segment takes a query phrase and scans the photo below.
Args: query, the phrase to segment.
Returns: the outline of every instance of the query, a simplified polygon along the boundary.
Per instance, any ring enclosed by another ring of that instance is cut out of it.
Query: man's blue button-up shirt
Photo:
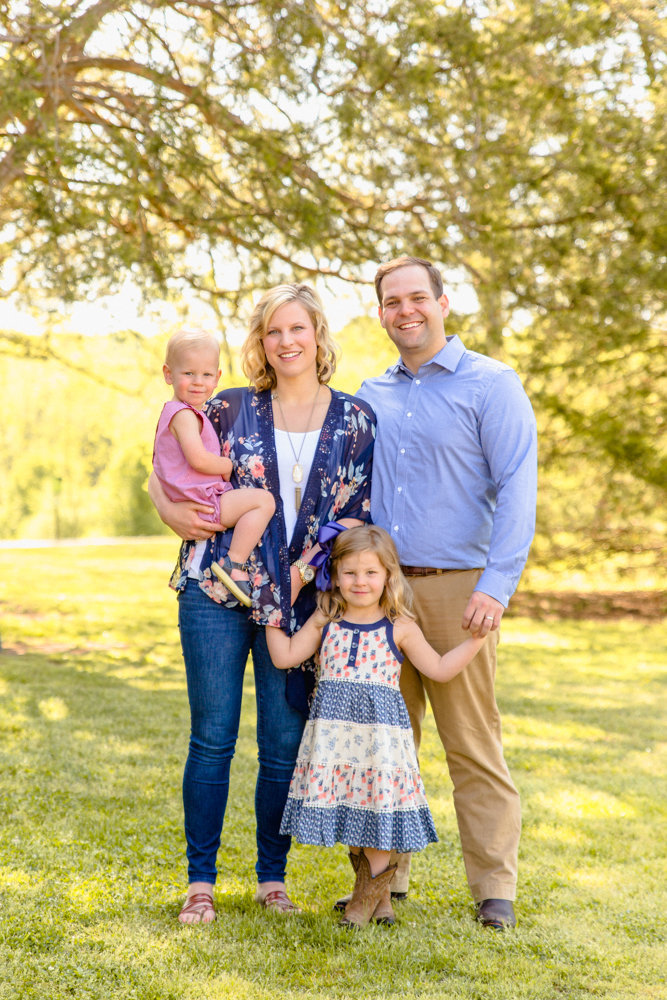
[[[357,394],[371,404],[377,417],[371,502],[372,520],[389,531],[396,544],[402,564],[454,569],[484,568],[476,589],[507,605],[519,581],[534,532],[537,479],[536,425],[531,405],[516,373],[507,365],[469,350],[457,336],[448,338],[444,347],[414,375],[401,361],[380,376],[365,380]]]

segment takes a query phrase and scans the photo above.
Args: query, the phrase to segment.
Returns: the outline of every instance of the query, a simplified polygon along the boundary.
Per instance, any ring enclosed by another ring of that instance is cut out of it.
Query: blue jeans
[[[188,757],[184,771],[183,790],[189,881],[216,882],[216,855],[219,847],[229,788],[229,773],[238,734],[241,707],[243,679],[248,655],[252,653],[256,693],[259,768],[255,794],[255,805],[258,855],[256,871],[259,882],[283,881],[291,838],[278,832],[305,721],[303,715],[289,706],[285,696],[286,673],[274,667],[267,649],[263,627],[251,622],[246,611],[217,604],[203,593],[195,581],[190,580],[179,596],[179,623],[191,716],[191,732]]]

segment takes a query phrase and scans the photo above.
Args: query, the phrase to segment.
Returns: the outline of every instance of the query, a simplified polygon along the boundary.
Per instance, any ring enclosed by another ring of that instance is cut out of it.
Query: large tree
[[[309,127],[291,122],[261,95],[260,77],[280,24],[279,7],[251,3],[77,2],[59,4],[3,4],[4,51],[1,63],[3,154],[0,164],[1,219],[8,269],[22,293],[48,288],[64,299],[115,286],[128,275],[151,291],[185,283],[223,297],[270,269],[271,262],[301,260],[305,267],[326,270],[328,264],[302,252],[332,216],[343,218],[354,198],[330,188],[313,167]]]
[[[606,476],[661,483],[666,466],[654,447],[661,324],[659,309],[664,252],[665,14],[655,0],[543,0],[350,0],[304,3],[293,0],[145,0],[72,0],[60,3],[0,2],[0,237],[5,292],[17,289],[25,299],[49,292],[66,299],[114,288],[129,275],[151,295],[189,287],[225,314],[253,287],[282,277],[334,276],[349,282],[368,280],[376,260],[403,251],[429,256],[444,266],[450,282],[474,287],[479,309],[459,325],[473,345],[496,355],[519,353],[557,461],[579,446],[600,457]]]
[[[654,221],[658,212],[656,123],[663,120],[657,80],[662,64],[657,4],[548,3],[406,0],[306,4],[281,0],[214,2],[78,0],[56,4],[31,1],[2,3],[0,211],[5,252],[22,290],[47,287],[68,298],[131,274],[138,281],[162,286],[181,280],[221,295],[269,273],[318,272],[358,280],[360,263],[409,248],[435,256],[476,288],[488,343],[497,347],[512,310],[560,310],[573,297],[586,298],[592,271],[587,262],[613,236],[606,258],[643,239],[643,279],[652,269]]]

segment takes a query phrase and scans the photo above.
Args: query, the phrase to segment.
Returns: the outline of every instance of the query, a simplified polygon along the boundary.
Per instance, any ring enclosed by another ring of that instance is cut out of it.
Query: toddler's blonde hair
[[[183,351],[190,350],[210,349],[219,358],[221,347],[220,337],[205,330],[183,328],[178,330],[171,335],[166,347],[165,364],[171,368],[177,362],[178,358]]]

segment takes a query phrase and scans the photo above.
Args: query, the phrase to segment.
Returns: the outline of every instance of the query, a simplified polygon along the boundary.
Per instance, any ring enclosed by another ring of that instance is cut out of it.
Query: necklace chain
[[[319,382],[308,418],[304,435],[299,448],[298,453],[294,447],[290,432],[287,425],[278,394],[273,394],[271,398],[276,401],[295,462],[292,469],[292,479],[295,485],[294,494],[295,509],[298,514],[301,504],[301,484],[303,480],[303,468],[300,463],[300,458],[305,442],[309,426],[313,416],[316,403],[319,395],[320,387]]]

